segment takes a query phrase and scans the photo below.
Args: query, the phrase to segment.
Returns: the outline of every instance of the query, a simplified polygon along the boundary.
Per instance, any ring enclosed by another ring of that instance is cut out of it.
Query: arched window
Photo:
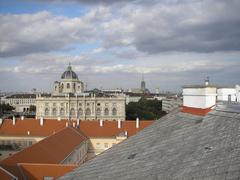
[[[83,111],[80,107],[78,110],[78,116],[82,116],[83,115]]]
[[[74,82],[73,84],[73,90],[74,88],[74,91],[76,86]]]
[[[56,108],[53,108],[52,111],[52,115],[55,116],[57,115],[57,111]]]
[[[45,110],[45,115],[48,116],[49,114],[49,109],[47,107]]]
[[[67,83],[67,87],[69,90],[70,86],[70,83]]]
[[[91,112],[90,108],[87,108],[86,111],[86,115],[91,115]]]
[[[115,116],[117,115],[117,110],[118,109],[114,108],[112,110],[112,115]]]
[[[101,109],[99,108],[97,108],[96,113],[97,116],[100,116],[101,114]]]
[[[105,108],[104,113],[105,116],[108,116],[109,115],[109,111],[108,108]]]
[[[60,115],[63,116],[64,116],[65,113],[64,108],[61,108],[60,111]]]
[[[70,111],[70,115],[73,116],[75,115],[75,111],[74,108],[71,108]]]

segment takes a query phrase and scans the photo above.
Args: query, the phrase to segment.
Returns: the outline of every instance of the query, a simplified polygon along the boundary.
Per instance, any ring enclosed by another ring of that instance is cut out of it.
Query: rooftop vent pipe
[[[136,128],[139,128],[139,118],[137,116],[136,121]]]
[[[16,119],[14,115],[12,121],[13,119],[13,125],[17,124],[16,123]]]
[[[119,118],[118,123],[118,129],[122,128],[121,127],[121,120]]]
[[[103,120],[100,120],[100,127],[103,127]]]
[[[40,119],[40,125],[43,126],[44,120],[42,116]]]

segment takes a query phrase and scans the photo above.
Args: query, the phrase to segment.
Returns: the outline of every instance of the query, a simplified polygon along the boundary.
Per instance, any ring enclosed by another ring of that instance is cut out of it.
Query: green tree
[[[8,104],[2,103],[4,104],[0,104],[0,112],[3,113],[14,110],[15,108],[11,106]]]
[[[158,119],[166,114],[162,110],[162,101],[156,100],[157,99],[152,100],[148,100],[144,98],[142,98],[137,102],[130,102],[126,107],[126,118],[129,120],[135,120],[137,117],[141,119],[148,120],[153,120]]]
[[[30,105],[29,111],[32,112],[36,112],[36,106],[32,105]]]

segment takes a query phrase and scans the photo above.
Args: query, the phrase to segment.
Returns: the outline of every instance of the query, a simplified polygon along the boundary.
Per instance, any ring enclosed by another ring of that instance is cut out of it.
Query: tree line
[[[129,120],[135,120],[137,117],[142,120],[155,120],[160,118],[166,114],[163,110],[162,112],[162,101],[160,101],[156,99],[152,100],[148,100],[144,98],[142,98],[137,102],[131,102],[127,105],[126,106],[126,119]]]

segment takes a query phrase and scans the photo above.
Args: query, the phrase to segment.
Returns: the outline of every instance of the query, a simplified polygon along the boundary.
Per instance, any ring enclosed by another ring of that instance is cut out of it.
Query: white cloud
[[[97,27],[98,21],[102,21],[106,19],[109,15],[109,9],[105,7],[101,6],[92,10],[83,17],[74,18],[70,18],[62,16],[55,16],[50,13],[46,11],[41,12],[33,14],[29,14],[13,15],[10,14],[6,15],[0,15],[0,22],[1,26],[0,31],[1,36],[0,37],[0,56],[4,57],[7,56],[16,56],[29,54],[33,53],[44,52],[49,52],[59,50],[63,50],[69,48],[73,48],[75,43],[85,44],[96,40],[98,35]]]

